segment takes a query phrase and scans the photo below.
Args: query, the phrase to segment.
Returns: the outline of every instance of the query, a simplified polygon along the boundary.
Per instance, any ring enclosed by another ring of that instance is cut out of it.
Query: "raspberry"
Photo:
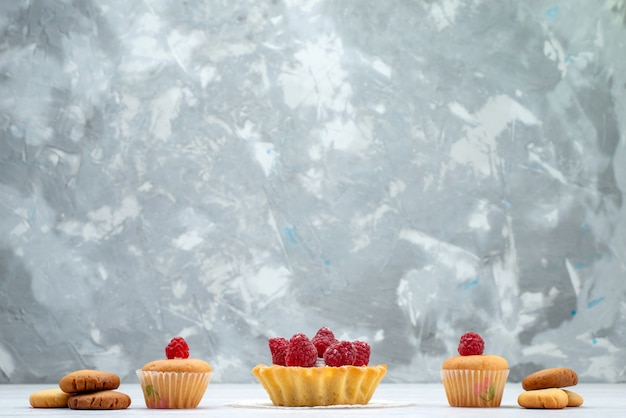
[[[356,358],[356,352],[351,342],[347,341],[337,341],[329,346],[324,353],[324,360],[327,366],[336,367],[347,365],[353,365]]]
[[[285,366],[285,358],[288,346],[289,346],[289,341],[282,337],[276,337],[274,338],[270,338],[268,341],[269,348],[272,356],[272,362],[276,365]]]
[[[333,343],[337,341],[332,331],[325,327],[321,327],[310,341],[316,346],[318,357],[323,357],[324,353],[328,347]]]
[[[458,351],[461,356],[478,355],[483,354],[484,350],[484,342],[480,335],[476,333],[472,332],[467,332],[461,336],[460,341],[458,347]]]
[[[285,359],[285,365],[290,366],[311,367],[315,366],[317,358],[317,350],[313,344],[305,334],[300,333],[292,336],[287,349]]]
[[[178,358],[185,359],[189,357],[189,347],[186,341],[181,337],[176,337],[171,339],[170,343],[166,346],[165,351],[167,359],[171,359]]]
[[[352,341],[352,345],[355,350],[356,355],[355,360],[353,364],[355,366],[367,366],[369,362],[370,354],[370,346],[368,343],[360,341]]]

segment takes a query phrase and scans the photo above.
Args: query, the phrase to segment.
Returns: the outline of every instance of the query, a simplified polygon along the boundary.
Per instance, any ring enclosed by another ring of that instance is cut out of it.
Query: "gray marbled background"
[[[217,382],[250,382],[253,365],[269,361],[266,338],[331,327],[342,338],[362,338],[372,343],[372,361],[389,364],[388,382],[436,382],[442,360],[455,353],[458,337],[470,328],[484,335],[488,351],[509,359],[512,382],[541,367],[570,366],[587,382],[626,382],[626,264],[626,219],[623,195],[626,179],[626,1],[425,1],[236,0],[16,1],[0,3],[0,383],[51,382],[77,368],[98,368],[119,373],[126,381],[136,380],[133,369],[162,356],[168,339],[179,334],[188,339],[193,355],[211,362]]]

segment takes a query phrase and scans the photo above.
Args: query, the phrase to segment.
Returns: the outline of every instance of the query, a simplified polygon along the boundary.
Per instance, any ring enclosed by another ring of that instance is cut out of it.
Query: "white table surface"
[[[571,389],[582,395],[585,401],[582,407],[557,410],[529,410],[518,407],[516,399],[522,390],[520,384],[506,384],[501,408],[451,408],[448,404],[441,384],[380,384],[371,402],[373,406],[380,404],[379,408],[365,407],[340,409],[253,407],[230,406],[234,403],[269,404],[269,399],[260,384],[210,384],[199,408],[183,410],[155,410],[146,408],[138,382],[137,384],[122,384],[119,390],[131,396],[132,404],[127,410],[107,411],[82,411],[66,409],[34,409],[29,406],[29,395],[36,391],[53,387],[55,385],[0,385],[0,417],[67,417],[111,415],[117,417],[166,417],[177,416],[194,417],[267,417],[300,415],[304,417],[426,417],[432,418],[445,417],[539,417],[598,417],[603,418],[626,417],[626,384],[581,384]]]

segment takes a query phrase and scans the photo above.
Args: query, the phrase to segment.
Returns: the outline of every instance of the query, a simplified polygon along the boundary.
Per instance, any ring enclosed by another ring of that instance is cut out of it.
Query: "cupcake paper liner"
[[[441,370],[441,376],[448,402],[452,407],[499,407],[501,402],[506,381],[509,374],[509,369],[504,370]]]
[[[159,409],[185,409],[196,408],[200,402],[212,377],[212,372],[203,373],[181,372],[183,373],[150,371],[137,370],[136,373],[139,379],[143,392],[146,405],[148,408]]]

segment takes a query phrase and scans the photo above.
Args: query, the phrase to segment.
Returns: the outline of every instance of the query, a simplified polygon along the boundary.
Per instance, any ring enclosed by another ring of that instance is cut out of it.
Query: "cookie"
[[[32,393],[29,398],[30,405],[34,408],[67,408],[68,399],[71,395],[63,391],[59,388],[52,388],[50,389],[46,389]]]
[[[563,389],[563,390],[568,396],[568,407],[577,407],[582,405],[584,401],[582,396],[572,391]]]
[[[125,409],[129,407],[131,403],[131,398],[127,395],[121,392],[110,390],[88,393],[84,393],[70,396],[67,404],[69,408],[77,410],[108,410]]]
[[[526,390],[533,390],[553,388],[559,388],[573,386],[578,383],[578,376],[574,371],[568,368],[550,368],[535,372],[529,375],[522,380],[522,387]]]
[[[113,373],[95,370],[89,370],[85,369],[72,372],[60,379],[59,384],[60,389],[64,392],[73,394],[80,393],[107,390],[113,390],[118,388],[120,384],[120,380],[119,376]]]
[[[532,409],[562,409],[568,406],[568,396],[564,390],[553,388],[548,389],[541,389],[522,392],[518,397],[518,404],[522,407]]]

